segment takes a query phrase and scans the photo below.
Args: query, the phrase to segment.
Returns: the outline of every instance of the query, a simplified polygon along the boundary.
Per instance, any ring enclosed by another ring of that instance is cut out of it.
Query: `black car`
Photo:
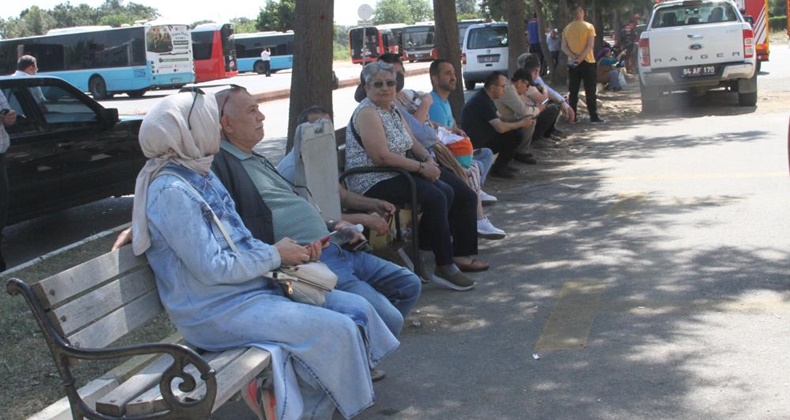
[[[6,156],[10,190],[9,216],[8,225],[53,212],[105,198],[133,193],[136,177],[146,160],[141,151],[138,135],[142,117],[119,118],[118,110],[106,108],[61,78],[35,76],[31,77],[0,77],[0,88],[17,116],[16,125],[7,128],[12,142]]]

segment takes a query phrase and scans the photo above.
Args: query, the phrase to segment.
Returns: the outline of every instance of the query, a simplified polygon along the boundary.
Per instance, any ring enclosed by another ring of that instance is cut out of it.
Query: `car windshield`
[[[651,28],[671,27],[691,25],[696,25],[721,22],[726,21],[739,21],[737,11],[729,2],[699,3],[691,3],[685,2],[674,6],[661,8],[656,11],[651,24]]]

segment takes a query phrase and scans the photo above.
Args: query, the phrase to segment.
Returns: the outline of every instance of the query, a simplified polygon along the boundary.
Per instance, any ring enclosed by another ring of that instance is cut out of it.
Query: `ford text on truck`
[[[695,95],[703,95],[710,89],[723,88],[737,93],[740,106],[755,106],[757,97],[756,51],[752,26],[743,17],[734,3],[728,0],[691,0],[662,2],[655,6],[645,31],[639,37],[639,77],[641,92],[642,108],[645,113],[658,110],[663,95],[676,91],[687,91]]]

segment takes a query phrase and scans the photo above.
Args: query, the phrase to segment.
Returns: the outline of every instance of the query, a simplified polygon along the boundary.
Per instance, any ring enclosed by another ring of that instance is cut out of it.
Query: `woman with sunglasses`
[[[459,229],[458,226],[474,226],[476,218],[475,212],[466,212],[453,202],[454,194],[452,187],[439,180],[441,173],[439,166],[421,144],[415,140],[394,103],[397,81],[395,66],[380,61],[369,64],[363,68],[362,75],[366,95],[352,115],[346,130],[346,169],[377,166],[402,168],[413,175],[422,217],[420,221],[420,235],[424,244],[434,252],[436,268],[432,274],[424,275],[420,273],[424,280],[428,277],[441,286],[460,291],[470,290],[476,283],[463,273],[456,263],[456,259],[473,261],[463,266],[465,271],[482,271],[488,269],[488,264],[473,257],[477,254],[477,233],[475,229]],[[397,204],[403,204],[409,202],[410,186],[405,177],[394,172],[377,172],[352,175],[348,179],[349,190]]]

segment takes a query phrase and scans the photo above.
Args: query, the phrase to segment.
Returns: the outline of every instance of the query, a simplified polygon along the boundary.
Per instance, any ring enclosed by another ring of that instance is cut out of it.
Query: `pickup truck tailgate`
[[[724,63],[744,60],[743,39],[743,24],[739,22],[722,22],[715,27],[708,25],[694,25],[660,29],[662,30],[651,31],[649,38],[650,46],[650,67],[654,70],[664,68],[693,65],[702,65]]]

